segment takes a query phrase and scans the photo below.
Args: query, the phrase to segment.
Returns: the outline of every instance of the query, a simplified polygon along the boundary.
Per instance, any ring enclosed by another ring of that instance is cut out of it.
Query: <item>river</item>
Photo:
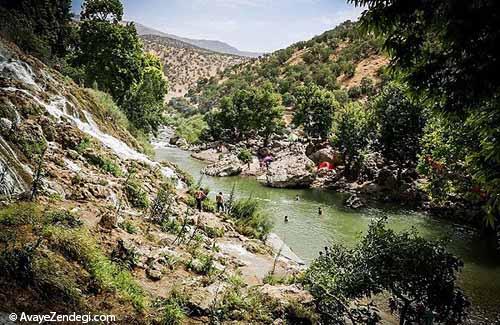
[[[475,232],[459,225],[429,217],[424,214],[403,207],[385,206],[372,207],[355,211],[343,207],[343,195],[329,191],[309,189],[274,189],[263,186],[253,178],[236,177],[220,178],[203,176],[202,184],[210,189],[210,196],[214,198],[216,192],[222,191],[227,198],[234,184],[236,188],[236,196],[244,198],[250,196],[262,201],[263,208],[274,218],[274,230],[293,251],[306,262],[311,262],[323,248],[331,243],[339,243],[349,246],[354,246],[374,218],[386,216],[390,227],[396,230],[408,230],[413,227],[423,236],[429,239],[439,239],[444,238],[449,240],[448,249],[463,260],[465,265],[459,277],[460,284],[470,299],[477,313],[491,316],[500,313],[500,252],[496,249],[494,244],[481,240]],[[156,159],[173,162],[196,178],[200,177],[200,171],[206,164],[191,157],[190,153],[173,147],[162,147],[156,149]],[[318,216],[318,207],[322,207],[323,214]],[[283,217],[287,215],[290,221],[286,224]],[[298,194],[299,200],[295,199]]]

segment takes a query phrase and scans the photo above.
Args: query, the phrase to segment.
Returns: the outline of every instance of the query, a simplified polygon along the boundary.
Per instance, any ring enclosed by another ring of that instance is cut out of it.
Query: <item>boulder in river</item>
[[[222,177],[239,175],[242,171],[243,166],[240,160],[236,156],[232,155],[228,155],[223,158],[215,163],[205,167],[201,171],[201,173],[206,175],[213,176]]]
[[[259,177],[260,181],[264,182],[267,186],[279,188],[303,188],[310,187],[315,178],[314,167],[315,165],[313,161],[303,154],[299,155],[291,155],[283,156],[278,160],[271,163],[267,173],[263,176]]]
[[[218,162],[221,155],[222,154],[215,149],[208,149],[198,152],[194,152],[190,155],[194,158],[203,161],[214,163]]]
[[[308,156],[311,160],[312,160],[317,164],[319,164],[323,162],[327,162],[335,166],[339,165],[340,161],[339,162],[340,153],[332,148],[324,148],[315,152]]]
[[[364,207],[364,203],[356,194],[352,194],[345,202],[344,205],[349,208],[354,209],[359,209],[363,207]]]

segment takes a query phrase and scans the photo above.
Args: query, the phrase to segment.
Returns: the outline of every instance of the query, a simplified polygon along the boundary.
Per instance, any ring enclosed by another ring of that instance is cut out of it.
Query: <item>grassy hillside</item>
[[[349,97],[359,99],[372,92],[374,87],[381,81],[384,66],[388,64],[388,60],[381,50],[382,41],[377,38],[363,34],[358,29],[356,23],[347,21],[334,29],[326,32],[308,41],[297,43],[289,47],[265,56],[257,60],[238,65],[220,73],[213,78],[201,80],[188,94],[192,102],[197,104],[202,111],[208,110],[217,104],[220,98],[242,88],[249,86],[260,86],[268,82],[282,95],[284,105],[290,107],[294,106],[295,99],[293,94],[297,87],[306,83],[314,83],[321,87],[335,92],[337,97],[345,99]]]
[[[179,40],[167,37],[151,35],[141,36],[146,50],[155,54],[161,59],[164,65],[164,71],[169,81],[169,98],[180,97],[186,94],[189,88],[195,86],[198,80],[205,78],[209,78],[224,70],[229,67],[249,61],[248,58],[233,55],[223,54],[204,49]]]

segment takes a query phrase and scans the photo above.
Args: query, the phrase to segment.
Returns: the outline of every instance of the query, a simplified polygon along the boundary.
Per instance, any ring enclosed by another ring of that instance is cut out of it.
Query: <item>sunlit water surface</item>
[[[277,189],[265,187],[252,178],[235,177],[219,178],[203,176],[202,184],[210,189],[210,196],[214,197],[216,192],[222,191],[227,197],[235,183],[237,197],[252,197],[262,201],[263,208],[273,217],[275,225],[273,231],[278,234],[295,253],[307,262],[311,262],[323,248],[331,243],[339,243],[349,246],[355,245],[366,230],[371,220],[378,217],[387,216],[390,227],[395,230],[408,230],[413,227],[423,236],[430,239],[438,239],[445,238],[449,240],[449,249],[463,260],[465,265],[459,279],[461,284],[475,307],[490,315],[500,312],[500,254],[495,248],[494,244],[483,241],[472,231],[446,221],[435,219],[403,207],[385,206],[372,207],[356,211],[344,208],[342,203],[345,198],[342,194],[322,190],[306,189]],[[165,147],[156,150],[157,160],[167,160],[176,164],[196,178],[200,178],[200,171],[206,164],[190,157],[190,153],[177,148]],[[318,215],[318,207],[323,209],[323,215]],[[282,220],[287,215],[290,221],[286,223]],[[295,199],[298,194],[299,200]]]

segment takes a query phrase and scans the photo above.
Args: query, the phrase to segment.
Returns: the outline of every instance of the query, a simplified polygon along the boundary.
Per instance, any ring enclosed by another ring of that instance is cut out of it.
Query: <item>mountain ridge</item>
[[[255,58],[260,56],[264,53],[254,52],[242,51],[224,42],[217,40],[194,39],[182,37],[176,35],[163,32],[134,21],[130,21],[135,25],[137,32],[141,36],[148,35],[152,35],[166,37],[187,43],[195,46],[200,48],[224,54],[228,54],[247,57]]]

